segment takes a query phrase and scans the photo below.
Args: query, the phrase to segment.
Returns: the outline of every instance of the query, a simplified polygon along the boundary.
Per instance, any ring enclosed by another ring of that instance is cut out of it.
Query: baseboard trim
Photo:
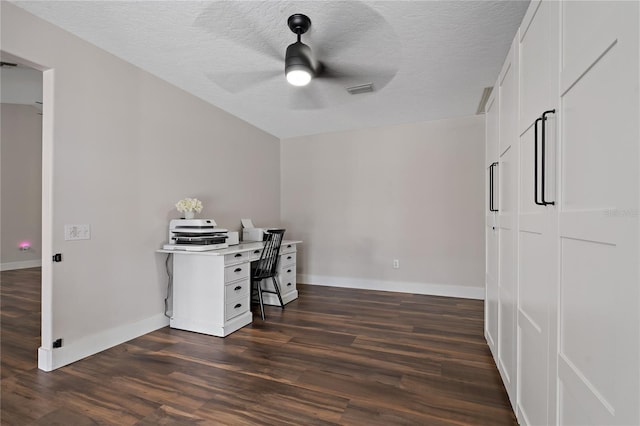
[[[0,263],[0,271],[23,269],[37,267],[41,267],[42,263],[41,259],[34,259],[34,260]]]
[[[162,314],[154,316],[131,324],[124,325],[110,329],[70,342],[65,342],[63,337],[63,346],[60,348],[52,349],[41,347],[38,350],[38,368],[44,371],[51,371],[77,361],[138,337],[169,325],[169,319]]]
[[[297,282],[306,284],[315,285],[336,287],[365,289],[369,290],[388,291],[460,298],[484,300],[485,296],[485,287],[477,287],[443,284],[408,282],[400,282],[352,278],[342,277],[299,274],[297,277]]]

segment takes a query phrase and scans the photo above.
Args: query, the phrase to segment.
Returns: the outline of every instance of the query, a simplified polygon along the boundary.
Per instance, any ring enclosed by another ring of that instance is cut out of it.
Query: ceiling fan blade
[[[386,20],[377,12],[371,8],[358,6],[355,1],[352,6],[347,2],[340,2],[340,7],[333,7],[327,18],[315,24],[321,38],[312,43],[312,47],[317,50],[318,58],[327,59],[340,57],[343,51],[352,48],[357,49],[361,47],[361,42],[371,40],[373,34],[380,36],[381,31],[388,32],[393,32],[392,28]],[[347,7],[355,7],[354,11],[346,10]],[[354,19],[355,15],[359,19]]]
[[[348,64],[349,63],[332,64],[322,63],[317,78],[325,80],[330,80],[334,82],[345,86],[370,83],[374,83],[376,90],[382,89],[386,84],[392,80],[397,72],[396,68]]]
[[[233,42],[237,43],[265,56],[281,62],[284,60],[283,52],[281,48],[277,47],[270,43],[271,37],[269,33],[270,28],[265,28],[261,22],[253,22],[249,17],[251,14],[241,8],[252,7],[251,2],[216,1],[207,6],[196,18],[194,25],[208,32],[217,37],[221,37]]]
[[[327,103],[320,85],[316,81],[312,81],[308,86],[302,87],[291,87],[291,91],[289,108],[293,110],[310,110],[321,109],[327,106]]]
[[[206,73],[207,78],[228,92],[234,94],[239,93],[278,77],[285,78],[283,70],[266,70],[264,71],[230,72],[218,72]]]

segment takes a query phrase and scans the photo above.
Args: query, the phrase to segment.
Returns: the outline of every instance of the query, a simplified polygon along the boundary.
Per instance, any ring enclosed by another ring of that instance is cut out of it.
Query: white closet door
[[[485,167],[489,167],[493,163],[497,161],[499,157],[499,113],[499,82],[497,81],[485,107],[485,121],[486,125],[485,132]]]
[[[519,246],[518,313],[518,390],[517,415],[522,425],[541,425],[553,423],[554,416],[552,404],[555,400],[555,369],[552,365],[556,355],[555,313],[557,304],[556,294],[557,290],[557,213],[554,205],[541,206],[535,204],[534,177],[535,158],[534,151],[534,131],[533,126],[521,136],[520,151],[520,208],[518,242]],[[556,141],[557,120],[554,115],[549,115],[546,124],[546,148],[547,158],[545,162],[547,171],[554,166],[552,151],[557,146]],[[538,201],[543,200],[540,185],[542,171],[539,151],[538,160]],[[556,200],[550,195],[557,193],[548,187],[556,181],[549,181],[548,177],[552,173],[547,173],[546,201]],[[537,139],[541,139],[541,125]]]
[[[558,98],[559,16],[560,6],[558,2],[545,0],[531,3],[521,27],[520,64],[520,127],[524,132],[520,137],[520,165],[518,257],[518,385],[516,414],[522,425],[537,425],[552,424],[555,420],[555,363],[556,353],[557,261],[557,215],[556,206],[552,204],[544,206],[536,203],[556,201],[556,167]],[[542,158],[543,126],[545,147],[544,170]],[[556,111],[545,115],[544,127],[540,119],[545,111]],[[544,174],[546,192],[542,193],[542,178]],[[535,152],[536,136],[538,149],[537,158]]]
[[[517,292],[517,227],[518,151],[518,36],[517,34],[500,76],[499,93],[499,144],[501,153],[498,167],[499,179],[499,205],[498,228],[499,264],[498,341],[498,368],[501,374],[512,405],[515,407],[516,385],[516,314]]]
[[[499,171],[498,167],[492,165],[497,162],[498,158],[497,154],[499,133],[498,98],[494,93],[487,102],[486,113],[486,186],[487,190],[486,199],[485,229],[486,241],[486,272],[485,283],[486,287],[485,302],[485,336],[493,355],[497,359],[498,325],[498,244],[497,213],[489,210],[492,205],[495,211],[499,207],[498,193]]]
[[[640,305],[638,264],[639,216],[639,112],[639,17],[638,2],[617,2],[565,1],[562,5],[561,130],[561,178],[559,216],[559,273],[558,422],[563,425],[640,425],[640,349]]]
[[[556,0],[533,0],[530,5],[521,25],[520,38],[520,134],[524,133],[544,111],[557,107],[558,91],[559,22],[560,3]]]

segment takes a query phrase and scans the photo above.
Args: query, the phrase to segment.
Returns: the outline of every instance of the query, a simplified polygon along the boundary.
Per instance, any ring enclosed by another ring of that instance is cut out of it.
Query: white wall
[[[298,258],[299,281],[305,283],[479,298],[484,297],[484,240],[483,225],[484,193],[483,173],[484,153],[484,121],[482,115],[464,118],[391,126],[387,127],[288,139],[281,142],[281,175],[282,223],[290,237],[303,240]],[[400,260],[400,269],[392,269],[392,259]]]
[[[227,113],[35,17],[7,2],[1,2],[1,48],[3,52],[53,70],[44,74],[44,170],[52,169],[51,181],[45,172],[44,187],[52,183],[52,240],[50,250],[63,253],[63,262],[52,265],[52,285],[43,289],[45,296],[51,291],[52,326],[50,335],[44,327],[40,361],[41,368],[53,368],[167,324],[163,311],[166,283],[164,256],[154,252],[167,238],[168,221],[178,216],[173,203],[186,196],[199,197],[205,205],[202,217],[213,217],[221,227],[240,229],[240,217],[251,217],[259,223],[278,224],[280,217],[279,140]],[[91,224],[91,241],[63,241],[64,224]],[[54,120],[51,143],[46,138],[47,120]],[[51,340],[63,337],[64,347],[51,350]],[[49,308],[43,303],[43,322]],[[49,93],[47,86],[49,79],[53,83]],[[47,203],[42,204],[46,215]]]
[[[16,269],[41,265],[41,191],[42,120],[38,109],[30,105],[2,103],[0,107],[0,156],[1,160],[0,221],[1,238],[0,253],[0,270]],[[20,245],[25,242],[30,244],[30,250],[24,251],[20,250]],[[6,87],[3,73],[2,84]]]

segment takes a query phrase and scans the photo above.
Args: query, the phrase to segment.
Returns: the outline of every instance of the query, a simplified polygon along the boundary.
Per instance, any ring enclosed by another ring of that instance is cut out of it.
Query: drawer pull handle
[[[293,246],[291,245],[287,245],[287,248],[291,248]]]
[[[238,273],[236,272],[241,272],[242,270],[242,268],[237,268],[233,271],[235,272]]]
[[[234,308],[235,309],[237,309],[241,307],[242,305],[243,304],[239,303],[235,305]]]
[[[238,253],[233,256],[237,258],[238,257],[242,257],[242,253]]]
[[[288,273],[292,272],[292,270],[290,269],[288,269],[287,272]]]
[[[242,289],[242,286],[237,286],[233,289],[236,291],[238,291]]]
[[[292,284],[293,283],[288,283],[287,286],[291,286]]]
[[[260,253],[260,250],[256,250],[255,249],[254,254],[256,254]]]
[[[288,256],[287,258],[288,260],[292,259],[292,256]]]

